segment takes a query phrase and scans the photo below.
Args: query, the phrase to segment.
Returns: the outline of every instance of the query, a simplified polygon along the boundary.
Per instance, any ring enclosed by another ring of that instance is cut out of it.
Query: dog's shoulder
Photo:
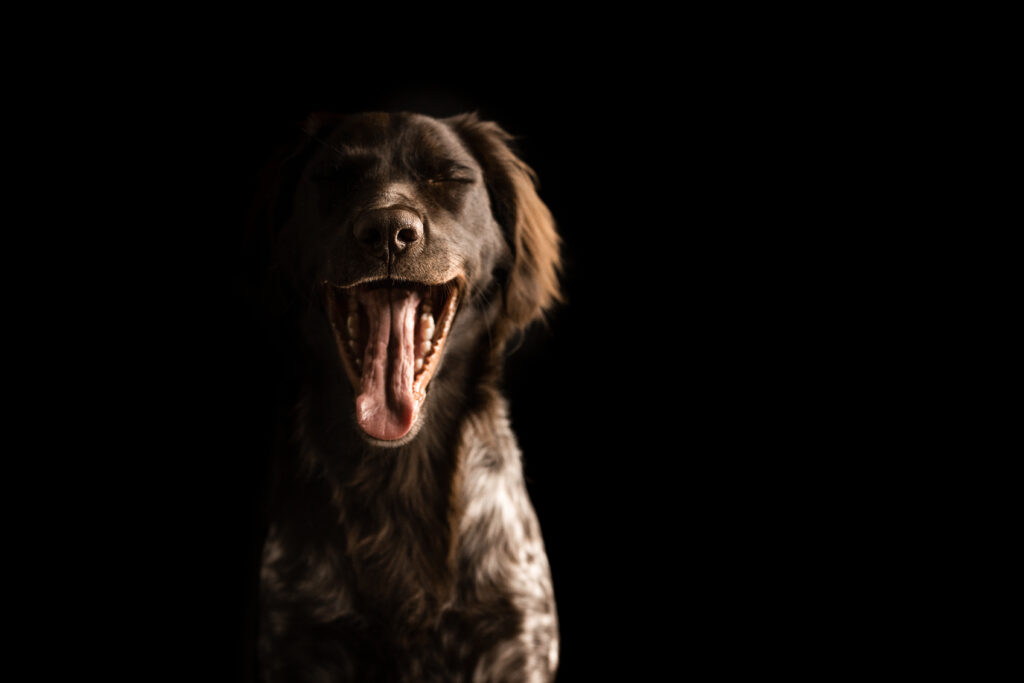
[[[521,452],[509,420],[507,405],[503,397],[496,395],[484,410],[467,418],[461,435],[458,471],[453,499],[458,519],[456,556],[460,589],[449,623],[471,624],[469,635],[461,641],[462,656],[475,663],[472,680],[517,680],[527,671],[551,677],[558,666],[558,622],[548,562],[540,527],[526,489]]]

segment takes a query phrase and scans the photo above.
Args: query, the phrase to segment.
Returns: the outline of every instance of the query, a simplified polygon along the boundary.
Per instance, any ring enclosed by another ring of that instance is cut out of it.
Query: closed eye
[[[461,164],[447,164],[440,170],[434,174],[428,181],[432,184],[453,183],[470,184],[476,181],[472,169],[462,165]]]
[[[430,179],[428,182],[432,184],[454,183],[471,184],[475,182],[474,177],[460,176],[444,176]]]

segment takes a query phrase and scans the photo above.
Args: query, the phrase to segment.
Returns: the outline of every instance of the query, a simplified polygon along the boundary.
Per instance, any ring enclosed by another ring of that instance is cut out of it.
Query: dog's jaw
[[[345,287],[325,283],[326,307],[343,367],[355,392],[355,420],[365,438],[375,445],[395,446],[405,444],[414,437],[423,421],[423,410],[429,383],[440,365],[450,329],[458,309],[461,287],[458,278],[439,285],[382,280]]]

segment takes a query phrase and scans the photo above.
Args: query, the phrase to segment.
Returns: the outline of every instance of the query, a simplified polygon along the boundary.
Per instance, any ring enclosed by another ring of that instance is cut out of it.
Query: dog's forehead
[[[342,156],[362,156],[371,155],[393,158],[407,155],[410,150],[414,150],[419,158],[449,158],[466,162],[474,158],[462,143],[457,134],[441,121],[425,115],[405,113],[364,113],[344,116],[337,120],[326,141],[332,149]]]

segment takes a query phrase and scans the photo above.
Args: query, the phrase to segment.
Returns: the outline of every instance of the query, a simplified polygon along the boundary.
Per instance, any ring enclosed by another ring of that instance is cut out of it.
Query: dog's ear
[[[446,119],[448,124],[457,132],[481,165],[490,198],[492,211],[503,230],[512,253],[512,260],[505,285],[505,306],[510,321],[517,326],[524,327],[562,299],[558,277],[560,268],[559,239],[551,213],[537,194],[535,173],[509,147],[512,137],[496,123],[482,120],[473,112]]]

